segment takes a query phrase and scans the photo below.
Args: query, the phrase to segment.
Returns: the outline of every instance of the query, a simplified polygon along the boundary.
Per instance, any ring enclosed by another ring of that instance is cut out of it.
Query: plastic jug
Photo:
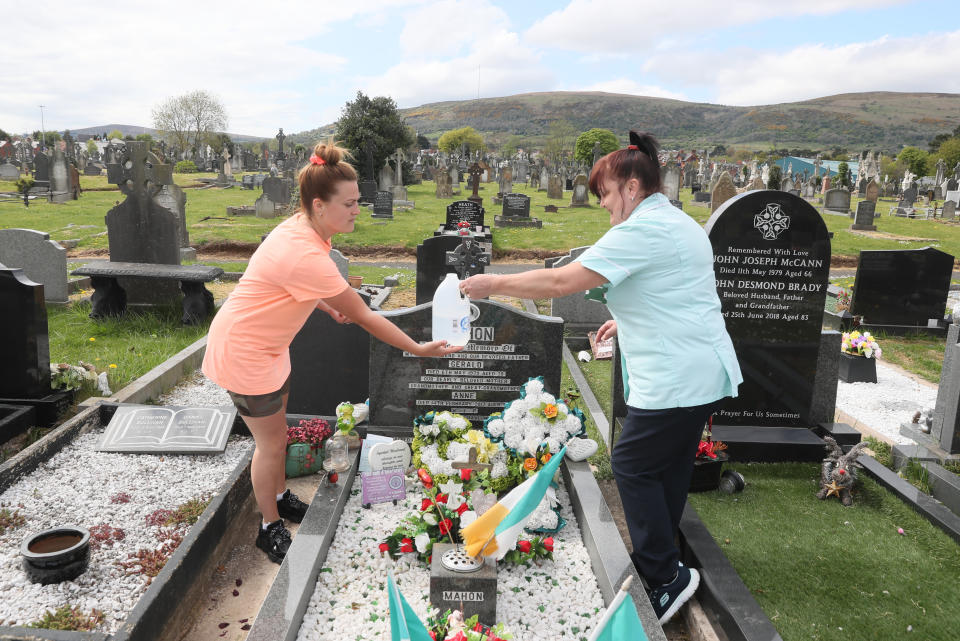
[[[459,280],[456,274],[448,273],[436,290],[433,298],[432,319],[432,340],[445,340],[452,346],[464,346],[469,342],[471,335],[471,320],[475,320],[479,315],[479,309],[470,303],[469,298],[463,296],[459,289]]]

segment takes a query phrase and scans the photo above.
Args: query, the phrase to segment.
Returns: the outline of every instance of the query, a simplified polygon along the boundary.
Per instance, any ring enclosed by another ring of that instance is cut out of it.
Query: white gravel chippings
[[[148,586],[148,577],[120,566],[139,550],[161,548],[160,527],[147,524],[146,517],[158,509],[172,510],[191,499],[213,499],[253,443],[250,438],[231,436],[223,453],[202,455],[101,453],[94,449],[103,432],[102,427],[81,436],[0,495],[0,505],[26,518],[26,524],[0,532],[0,625],[21,626],[41,619],[46,611],[65,606],[77,607],[87,613],[96,608],[105,614],[99,632],[115,633]],[[21,567],[20,544],[29,535],[60,525],[78,525],[88,529],[102,524],[123,530],[123,539],[107,542],[95,549],[91,546],[89,569],[72,581],[43,586],[29,581]],[[220,388],[219,400],[207,384],[187,384],[159,403],[171,405],[229,405],[229,397]],[[121,493],[129,495],[128,503],[110,500]]]
[[[298,633],[298,641],[390,640],[388,596],[386,591],[387,571],[393,572],[400,590],[422,621],[426,623],[431,572],[410,553],[395,561],[380,555],[377,545],[400,524],[404,515],[418,509],[421,493],[411,490],[406,501],[374,505],[369,511],[360,506],[360,478],[355,483]],[[556,494],[568,525],[555,536],[554,560],[528,566],[499,563],[497,617],[517,641],[568,641],[588,638],[605,606],[565,488],[562,483]]]

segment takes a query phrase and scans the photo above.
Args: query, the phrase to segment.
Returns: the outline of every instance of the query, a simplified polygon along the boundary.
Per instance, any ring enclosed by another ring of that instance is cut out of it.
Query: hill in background
[[[728,106],[600,92],[546,92],[473,100],[439,102],[400,110],[406,123],[435,143],[443,132],[470,125],[483,134],[489,146],[497,147],[513,135],[521,136],[528,146],[539,147],[545,143],[550,123],[559,120],[569,120],[579,132],[595,127],[610,129],[623,139],[631,127],[653,132],[667,148],[706,148],[718,144],[756,149],[787,148],[874,150],[896,153],[904,144],[927,148],[927,142],[939,133],[948,132],[960,124],[960,94],[877,92],[842,94],[798,102],[749,107]],[[316,129],[291,135],[290,139],[307,145],[334,134],[333,123]]]
[[[148,127],[118,124],[108,124],[108,125],[71,129],[71,134],[75,136],[80,135],[94,135],[108,134],[115,130],[119,131],[125,136],[135,136],[141,134],[149,134],[157,139],[158,130]],[[267,138],[229,133],[227,135],[233,140],[237,142],[255,142],[265,140]]]

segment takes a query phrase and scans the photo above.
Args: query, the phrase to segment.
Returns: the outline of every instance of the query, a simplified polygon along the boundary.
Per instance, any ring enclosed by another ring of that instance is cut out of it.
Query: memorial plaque
[[[449,230],[457,230],[459,222],[465,221],[469,223],[472,230],[484,226],[484,210],[480,204],[470,201],[463,200],[450,203],[446,208],[446,217],[445,228]]]
[[[406,489],[403,471],[391,469],[378,472],[361,474],[361,504],[366,505],[406,499]]]
[[[463,415],[478,428],[489,414],[503,409],[505,403],[517,398],[521,387],[530,377],[543,375],[546,390],[559,395],[563,329],[563,319],[531,314],[495,301],[475,300],[481,316],[471,325],[471,339],[464,350],[439,359],[421,359],[372,338],[370,348],[370,373],[371,425],[392,426],[410,426],[415,417],[431,410],[448,410]],[[430,341],[432,332],[432,303],[382,314],[417,342]]]
[[[404,441],[398,440],[393,440],[387,443],[377,443],[371,446],[368,454],[370,471],[377,472],[384,470],[405,470],[409,467],[411,459],[411,453],[410,448]]]
[[[820,214],[802,198],[777,190],[758,190],[744,193],[729,200],[712,215],[705,226],[714,251],[716,285],[727,327],[735,348],[744,379],[737,398],[725,400],[716,416],[717,423],[729,425],[781,426],[807,426],[812,405],[823,312],[826,295],[831,253],[828,231]]]
[[[97,446],[98,451],[153,453],[215,453],[224,451],[237,412],[235,407],[164,407],[121,404],[114,414]]]
[[[393,191],[377,191],[373,203],[373,207],[372,218],[393,219]]]
[[[519,193],[507,193],[503,195],[503,204],[502,215],[509,217],[530,217],[530,200],[529,196]]]
[[[928,319],[943,320],[946,306],[954,259],[951,255],[936,249],[928,247],[916,250],[865,250],[860,252],[851,304],[851,314],[863,316],[863,323],[871,326],[884,325],[928,327]]]

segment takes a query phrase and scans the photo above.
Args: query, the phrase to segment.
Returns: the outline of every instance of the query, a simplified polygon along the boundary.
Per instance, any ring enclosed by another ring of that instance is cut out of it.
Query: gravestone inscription
[[[717,289],[727,327],[735,348],[744,379],[737,398],[725,400],[716,416],[718,423],[727,425],[804,426],[809,424],[812,407],[831,252],[828,231],[820,214],[802,198],[777,190],[749,191],[731,199],[713,214],[705,226],[713,248]]]
[[[531,377],[544,375],[544,387],[550,391],[559,394],[563,330],[563,319],[531,314],[495,301],[475,300],[480,315],[471,325],[471,339],[464,350],[439,359],[421,359],[372,338],[370,349],[370,394],[371,404],[370,425],[408,427],[414,418],[430,410],[448,410],[463,415],[477,426],[491,413],[502,410],[505,403],[516,398],[522,385]],[[382,314],[417,342],[432,340],[432,303]]]
[[[373,208],[372,217],[379,219],[393,219],[393,203],[394,195],[392,191],[377,191],[373,203]]]
[[[927,327],[929,319],[936,319],[939,324],[943,322],[954,260],[953,256],[934,248],[928,247],[915,250],[864,250],[860,252],[851,303],[851,314],[863,317],[863,324],[873,327],[887,326]]]
[[[156,453],[174,452],[179,453],[206,453],[223,452],[238,410],[234,407],[163,407],[121,404],[115,412],[97,445],[97,451]]]
[[[446,208],[446,220],[443,228],[449,231],[456,231],[460,222],[469,222],[471,230],[477,231],[478,227],[482,228],[484,225],[484,210],[482,206],[475,202],[464,200],[449,203]]]
[[[542,228],[542,222],[540,219],[530,216],[530,197],[524,194],[518,193],[508,193],[503,195],[502,211],[501,215],[495,217],[495,225],[503,227],[529,227]]]

